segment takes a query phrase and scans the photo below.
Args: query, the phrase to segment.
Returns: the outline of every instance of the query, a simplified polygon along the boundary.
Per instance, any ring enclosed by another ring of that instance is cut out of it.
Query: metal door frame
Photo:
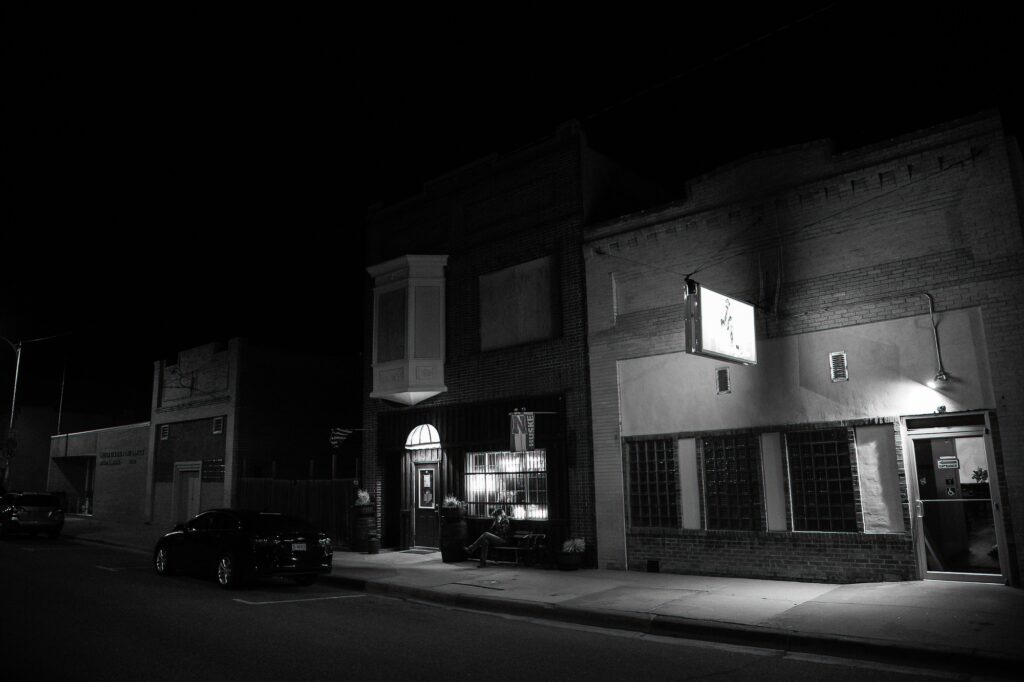
[[[427,509],[419,506],[419,490],[420,472],[428,469],[433,471],[433,508],[436,516],[440,503],[438,497],[443,494],[440,490],[439,482],[441,474],[441,463],[439,459],[435,461],[412,462],[412,497],[411,501],[412,519],[411,544],[415,547],[435,547],[431,545],[420,545],[417,541],[417,528],[419,511]],[[439,535],[437,542],[439,547]]]
[[[907,492],[912,511],[910,515],[915,549],[921,579],[1009,584],[1010,571],[999,486],[999,479],[991,430],[990,413],[985,410],[940,414],[913,415],[901,417],[901,427],[904,443],[904,461],[908,476]],[[1000,574],[987,574],[932,571],[928,569],[923,527],[923,502],[919,499],[918,478],[914,441],[959,437],[982,437],[985,446],[986,458],[989,468],[989,485],[993,519],[999,553]],[[933,419],[940,420],[944,417],[960,417],[980,414],[984,419],[984,425],[939,427],[916,429],[907,429],[907,419]]]

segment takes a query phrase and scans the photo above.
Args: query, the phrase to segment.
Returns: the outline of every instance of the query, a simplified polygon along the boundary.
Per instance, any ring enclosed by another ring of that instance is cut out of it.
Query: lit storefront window
[[[518,452],[472,452],[466,454],[465,471],[465,491],[469,515],[487,516],[494,507],[502,506],[512,518],[544,520],[548,518],[548,493],[545,449]]]

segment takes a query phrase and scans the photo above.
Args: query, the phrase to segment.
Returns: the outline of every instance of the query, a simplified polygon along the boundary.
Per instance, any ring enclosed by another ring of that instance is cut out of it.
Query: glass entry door
[[[415,464],[415,481],[414,542],[416,546],[425,547],[438,547],[439,543],[438,488],[438,464]]]
[[[919,552],[926,567],[926,577],[1003,582],[1000,555],[1002,530],[997,499],[991,453],[984,429],[974,432],[958,429],[959,433],[939,434],[911,434],[916,468],[918,533]]]

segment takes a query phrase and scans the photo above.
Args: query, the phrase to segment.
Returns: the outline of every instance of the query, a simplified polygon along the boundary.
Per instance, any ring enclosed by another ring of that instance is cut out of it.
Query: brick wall
[[[627,537],[629,565],[632,570],[648,570],[648,561],[657,561],[659,571],[666,572],[842,583],[908,580],[917,578],[917,567],[912,541],[908,535],[869,535],[854,533],[786,533],[686,530],[652,532],[632,531]]]
[[[589,228],[585,245],[598,526],[609,529],[598,555],[602,566],[624,568],[627,553],[618,538],[625,535],[618,421],[617,360],[685,350],[682,323],[682,286],[687,275],[724,294],[758,303],[758,338],[785,336],[928,314],[930,295],[937,313],[971,307],[980,308],[983,328],[976,331],[986,348],[996,404],[977,407],[995,409],[1000,429],[996,463],[1005,488],[1003,510],[1012,562],[1019,575],[1024,531],[1024,379],[1019,353],[1024,299],[1024,239],[1020,211],[1019,149],[1004,134],[998,116],[987,113],[832,157],[822,145],[784,150],[743,161],[690,182],[685,200]]]
[[[374,213],[368,221],[368,265],[409,253],[449,254],[446,272],[446,352],[445,383],[449,390],[416,407],[468,404],[506,397],[563,394],[566,413],[568,488],[571,533],[595,539],[593,516],[590,434],[586,354],[586,336],[582,254],[581,141],[574,130],[563,130],[556,138],[503,158],[485,159],[428,184],[422,196]],[[513,347],[480,351],[479,276],[545,256],[553,256],[558,313],[554,338]],[[383,446],[376,434],[377,414],[404,408],[384,401],[367,399],[364,403],[364,427],[368,429],[364,443],[363,485],[381,490],[383,471],[377,455]],[[367,324],[364,345],[367,361],[364,384],[371,387],[372,325]],[[364,318],[372,321],[372,303],[367,299]],[[380,518],[384,526],[398,520]]]

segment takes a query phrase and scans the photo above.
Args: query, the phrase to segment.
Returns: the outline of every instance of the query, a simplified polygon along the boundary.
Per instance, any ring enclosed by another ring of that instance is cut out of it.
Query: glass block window
[[[626,441],[629,477],[630,524],[635,527],[665,527],[678,528],[680,524],[680,498],[678,460],[674,440],[668,439]]]
[[[786,444],[792,502],[793,528],[797,531],[828,531],[857,532],[856,513],[848,431],[844,428],[794,432],[786,433]]]
[[[512,517],[518,519],[548,519],[548,494],[546,460],[546,450],[540,449],[520,452],[471,452],[465,454],[465,484],[467,512],[475,516],[488,516],[493,508],[500,506]]]
[[[726,436],[704,437],[700,439],[701,446],[706,506],[706,525],[708,529],[723,530],[742,530],[759,531],[764,529],[761,472],[760,443],[758,434],[737,434]]]

